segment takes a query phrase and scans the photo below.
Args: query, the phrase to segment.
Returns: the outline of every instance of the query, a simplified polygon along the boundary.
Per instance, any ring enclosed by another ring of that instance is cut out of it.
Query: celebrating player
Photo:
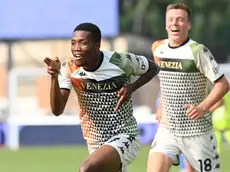
[[[140,87],[148,82],[159,73],[159,67],[153,62],[149,61],[146,57],[129,53],[121,53],[109,51],[100,51],[101,35],[100,29],[95,25],[91,23],[81,23],[74,30],[71,42],[71,49],[73,57],[67,59],[61,64],[57,57],[56,59],[45,58],[44,62],[46,63],[48,72],[51,76],[51,87],[50,100],[52,112],[57,116],[62,114],[69,96],[72,86],[77,95],[80,107],[80,122],[84,138],[86,141],[90,155],[85,159],[80,167],[80,172],[110,172],[127,171],[127,165],[131,163],[136,157],[139,150],[139,141],[137,123],[133,115],[133,108],[131,98],[131,94]],[[132,75],[141,76],[134,82],[129,82]]]

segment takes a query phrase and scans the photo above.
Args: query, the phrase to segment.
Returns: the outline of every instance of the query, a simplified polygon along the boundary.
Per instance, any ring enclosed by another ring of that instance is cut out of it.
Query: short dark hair
[[[86,22],[84,23],[82,23],[75,27],[77,28],[74,29],[74,33],[76,31],[81,31],[79,30],[83,31],[86,31],[91,32],[93,38],[95,42],[101,42],[101,31],[98,26],[92,23]]]
[[[168,10],[175,9],[180,9],[186,11],[188,15],[188,20],[191,21],[191,17],[192,13],[190,8],[188,8],[190,7],[185,4],[181,3],[176,3],[174,4],[170,4],[167,6],[166,13]]]

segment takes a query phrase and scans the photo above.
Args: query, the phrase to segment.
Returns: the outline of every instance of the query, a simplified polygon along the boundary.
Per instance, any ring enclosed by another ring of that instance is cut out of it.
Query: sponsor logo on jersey
[[[182,64],[181,62],[177,62],[167,61],[158,61],[158,65],[162,68],[177,69],[183,69]]]
[[[124,56],[132,62],[132,58],[130,54],[128,54],[128,53]]]
[[[114,83],[113,82],[109,83],[97,82],[99,83],[87,82],[82,82],[81,85],[84,90],[99,90],[97,91],[102,90],[100,91],[107,90],[112,90],[118,88],[118,86]]]
[[[141,68],[143,70],[145,70],[146,67],[143,60],[138,56],[136,56],[136,60],[138,64]]]

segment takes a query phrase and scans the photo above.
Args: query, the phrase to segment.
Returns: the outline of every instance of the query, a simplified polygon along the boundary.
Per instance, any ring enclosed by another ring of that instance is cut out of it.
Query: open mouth
[[[80,55],[76,55],[74,56],[76,60],[79,60],[83,57]]]
[[[172,29],[171,31],[174,33],[177,33],[181,30],[177,29]]]

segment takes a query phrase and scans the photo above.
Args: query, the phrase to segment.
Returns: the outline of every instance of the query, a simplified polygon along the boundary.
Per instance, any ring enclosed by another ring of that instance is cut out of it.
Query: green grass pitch
[[[3,148],[0,148],[0,172],[77,172],[79,166],[81,162],[88,154],[86,146],[64,146],[66,147],[60,146],[62,147],[26,147],[22,148],[18,151],[13,152]],[[149,147],[150,146],[141,146],[140,152],[137,158],[129,167],[129,172],[146,172],[146,163]],[[221,156],[221,172],[230,172],[230,145],[223,145]],[[179,172],[178,167],[174,167],[170,172]]]

